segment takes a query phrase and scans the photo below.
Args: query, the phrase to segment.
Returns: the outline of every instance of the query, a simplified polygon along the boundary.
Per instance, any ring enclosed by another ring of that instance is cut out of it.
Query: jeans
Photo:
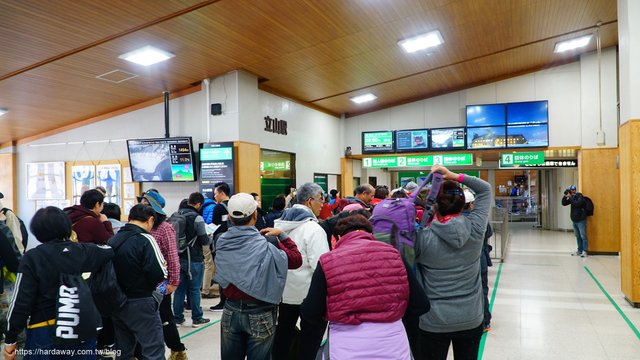
[[[577,243],[578,252],[588,251],[588,244],[586,224],[586,219],[578,222],[573,222],[573,228]]]
[[[482,325],[472,329],[447,333],[433,333],[420,330],[421,345],[421,357],[416,359],[437,360],[446,360],[450,345],[453,344],[454,356],[455,360],[477,360],[478,356],[479,346],[484,326]]]
[[[201,262],[191,262],[190,270],[191,274],[191,279],[189,279],[187,268],[187,261],[180,260],[181,268],[181,280],[179,287],[175,290],[173,305],[175,323],[182,323],[184,320],[184,301],[187,291],[189,294],[189,298],[192,314],[192,320],[198,320],[202,319],[203,315],[202,309],[200,305],[201,298],[200,289],[202,282],[204,264]]]
[[[57,359],[64,360],[72,357],[60,351],[60,355],[46,355],[36,353],[36,351],[43,350],[56,350],[67,351],[90,350],[83,354],[73,353],[73,359],[87,360],[96,359],[96,355],[95,351],[96,347],[96,339],[83,342],[84,343],[69,345],[58,345],[54,344],[54,326],[46,326],[33,329],[27,329],[26,336],[25,351],[33,353],[30,355],[25,355],[24,359],[52,360]]]
[[[256,302],[248,302],[232,300],[227,300],[224,307],[221,322],[221,360],[244,360],[246,355],[248,360],[267,360],[271,359],[271,353],[275,330],[275,325],[277,308],[275,304],[270,304],[258,301]]]

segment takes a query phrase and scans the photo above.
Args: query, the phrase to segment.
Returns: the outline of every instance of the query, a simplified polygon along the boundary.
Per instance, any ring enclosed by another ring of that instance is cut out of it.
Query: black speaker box
[[[211,104],[211,114],[214,115],[221,115],[222,113],[222,107],[221,103],[215,103]]]

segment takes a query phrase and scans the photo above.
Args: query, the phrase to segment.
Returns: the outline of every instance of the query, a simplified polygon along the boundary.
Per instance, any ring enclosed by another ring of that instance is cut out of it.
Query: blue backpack
[[[431,182],[431,189],[425,205],[425,211],[423,217],[423,222],[431,216],[431,208],[437,197],[443,180],[441,174],[438,173],[434,174],[430,174],[422,183],[419,188],[415,191],[407,198],[394,199],[388,198],[383,200],[375,206],[370,221],[373,227],[373,234],[376,239],[392,245],[399,251],[403,258],[413,267],[415,259],[416,221],[416,213],[415,200],[421,189]]]

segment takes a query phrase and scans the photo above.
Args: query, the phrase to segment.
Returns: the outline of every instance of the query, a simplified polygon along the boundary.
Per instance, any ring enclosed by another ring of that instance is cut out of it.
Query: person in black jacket
[[[16,337],[27,327],[25,351],[37,349],[48,350],[64,349],[69,350],[96,350],[96,339],[73,345],[62,345],[54,344],[54,333],[52,328],[56,317],[60,273],[76,274],[95,271],[115,255],[110,247],[91,244],[78,244],[70,241],[71,229],[71,220],[63,211],[55,207],[47,207],[36,212],[30,224],[31,233],[43,244],[25,253],[18,268],[15,292],[8,313],[8,325],[5,335],[5,346],[3,353],[5,359],[13,359],[16,355]],[[87,359],[95,358],[95,352],[90,355],[79,356],[76,358]]]
[[[562,199],[562,205],[564,206],[571,205],[570,217],[573,223],[573,228],[577,243],[577,251],[571,254],[573,256],[587,257],[588,243],[586,227],[586,220],[587,216],[585,210],[586,202],[583,195],[578,192],[575,185],[570,185],[564,192],[564,196]]]
[[[155,220],[155,212],[152,207],[137,203],[129,212],[129,221],[108,243],[114,247],[115,254],[114,261],[114,268],[119,284],[127,298],[126,304],[119,310],[114,313],[113,318],[116,340],[116,348],[120,353],[119,359],[132,359],[136,341],[140,344],[143,359],[164,360],[164,344],[162,326],[159,315],[159,303],[153,298],[153,292],[157,287],[167,276],[166,264],[157,243],[150,233]]]

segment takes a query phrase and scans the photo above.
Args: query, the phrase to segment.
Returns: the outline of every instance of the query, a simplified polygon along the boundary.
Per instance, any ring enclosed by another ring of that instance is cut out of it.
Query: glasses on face
[[[319,204],[323,204],[324,203],[324,199],[322,196],[318,199],[314,198],[310,198],[310,200],[312,200],[321,203]]]

